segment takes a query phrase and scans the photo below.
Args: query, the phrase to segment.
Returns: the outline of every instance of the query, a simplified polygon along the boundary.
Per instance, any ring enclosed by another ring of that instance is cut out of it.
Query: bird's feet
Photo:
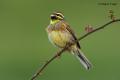
[[[62,56],[58,53],[55,54],[58,59],[62,58],[60,57]]]

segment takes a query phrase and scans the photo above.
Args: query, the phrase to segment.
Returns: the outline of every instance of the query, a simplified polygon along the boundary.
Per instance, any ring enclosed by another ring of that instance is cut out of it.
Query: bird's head
[[[63,20],[64,19],[64,15],[60,12],[55,12],[50,15],[51,20]]]

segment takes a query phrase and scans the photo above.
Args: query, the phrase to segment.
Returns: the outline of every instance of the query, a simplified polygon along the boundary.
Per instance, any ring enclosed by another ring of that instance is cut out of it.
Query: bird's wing
[[[68,33],[69,31],[72,36],[73,36],[74,40],[78,40],[77,39],[77,38],[74,32],[70,27],[68,24],[68,22],[67,24],[64,20],[62,23],[62,27],[63,26],[67,29]],[[77,41],[77,47],[80,48],[81,48],[79,42]]]

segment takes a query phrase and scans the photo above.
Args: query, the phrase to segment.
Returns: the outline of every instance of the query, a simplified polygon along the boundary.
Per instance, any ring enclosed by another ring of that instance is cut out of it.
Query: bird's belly
[[[59,47],[65,47],[66,46],[66,42],[67,44],[70,40],[70,35],[68,33],[59,31],[53,31],[49,33],[49,40],[54,44]]]

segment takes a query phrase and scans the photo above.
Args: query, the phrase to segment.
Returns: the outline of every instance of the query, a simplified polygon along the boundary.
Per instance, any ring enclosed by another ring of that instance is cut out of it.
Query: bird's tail
[[[81,50],[77,48],[76,50],[75,47],[73,51],[72,49],[72,52],[80,62],[88,71],[92,66],[92,64],[90,62],[85,56]]]

